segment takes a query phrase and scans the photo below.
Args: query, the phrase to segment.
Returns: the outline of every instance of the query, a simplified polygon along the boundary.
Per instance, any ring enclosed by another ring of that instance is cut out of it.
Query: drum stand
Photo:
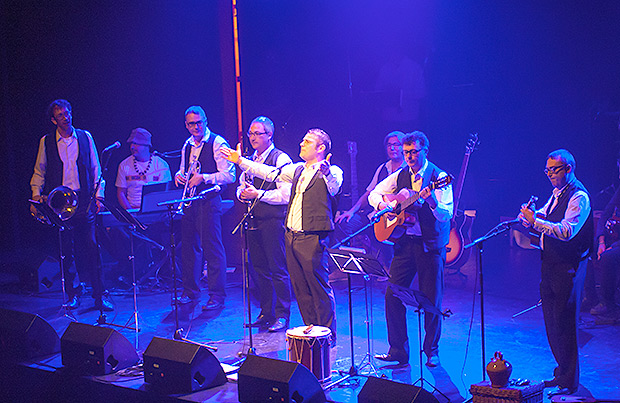
[[[137,228],[139,228],[143,231],[148,228],[122,207],[107,205],[104,200],[103,204],[119,222],[128,226],[129,230],[130,251],[129,260],[131,261],[132,271],[132,277],[134,310],[132,315],[125,323],[125,325],[120,325],[106,322],[106,315],[101,311],[99,317],[96,322],[97,325],[105,325],[114,326],[135,331],[135,348],[138,349],[138,333],[140,332],[139,323],[139,315],[137,303],[137,288],[135,263],[134,244],[134,236],[137,235]],[[134,321],[134,327],[129,326],[132,320]]]
[[[415,402],[420,392],[424,387],[425,383],[432,389],[431,393],[437,392],[449,402],[451,400],[431,383],[423,378],[423,363],[422,318],[422,314],[434,314],[444,318],[450,316],[451,313],[448,309],[444,314],[420,291],[396,285],[391,283],[389,286],[393,291],[393,295],[401,300],[403,304],[414,307],[418,317],[418,330],[419,352],[420,377],[412,385],[420,384],[420,388],[411,402]]]
[[[58,228],[59,248],[59,263],[61,278],[62,304],[58,314],[63,316],[73,321],[78,321],[67,306],[66,278],[65,273],[65,256],[62,238],[62,234],[67,228],[63,221],[46,203],[29,200],[29,201],[47,220],[54,227]]]
[[[372,361],[373,357],[371,351],[371,318],[372,306],[369,310],[369,303],[367,282],[372,280],[370,276],[385,278],[390,277],[378,260],[368,255],[363,249],[340,246],[339,248],[327,248],[328,253],[338,268],[338,269],[347,274],[348,287],[349,321],[351,356],[351,366],[346,375],[339,379],[324,386],[324,389],[329,389],[339,384],[352,377],[359,376],[371,376],[368,374],[362,374],[361,370],[366,367],[370,367],[370,374],[377,375],[377,371]],[[358,368],[355,364],[353,333],[353,320],[352,295],[351,274],[358,274],[363,275],[365,282],[366,328],[367,332],[367,351]]]

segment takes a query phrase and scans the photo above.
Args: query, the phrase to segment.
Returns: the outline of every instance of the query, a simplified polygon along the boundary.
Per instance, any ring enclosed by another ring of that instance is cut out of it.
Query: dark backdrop
[[[620,89],[619,54],[620,6],[615,0],[566,3],[560,7],[552,1],[499,2],[487,1],[294,1],[254,0],[238,2],[239,13],[244,129],[252,118],[263,113],[276,122],[276,142],[296,160],[299,142],[307,129],[318,125],[333,136],[333,161],[345,169],[345,194],[351,188],[346,141],[357,140],[359,184],[364,189],[377,165],[385,159],[382,141],[386,128],[380,123],[373,93],[378,72],[394,43],[424,68],[426,91],[416,128],[427,132],[431,142],[430,158],[451,173],[458,174],[468,132],[478,132],[482,143],[472,157],[460,206],[478,210],[474,233],[480,234],[496,223],[500,215],[516,215],[519,205],[535,193],[545,199],[551,188],[542,172],[547,152],[566,147],[577,157],[577,174],[594,194],[617,179],[614,160],[619,147],[617,126]],[[225,1],[155,1],[105,3],[2,1],[2,152],[0,160],[4,189],[2,200],[2,250],[12,250],[42,241],[28,211],[29,183],[39,138],[53,128],[44,115],[47,104],[55,98],[66,98],[74,105],[74,126],[90,130],[100,150],[118,139],[124,142],[132,129],[141,125],[153,133],[155,149],[162,151],[178,149],[187,135],[183,122],[183,111],[191,104],[201,104],[207,112],[210,127],[235,144],[237,136],[234,118],[230,7]],[[125,144],[113,156],[108,177],[108,196],[113,198],[116,164],[129,153]],[[344,196],[343,208],[351,202]],[[171,160],[173,171],[179,163]]]

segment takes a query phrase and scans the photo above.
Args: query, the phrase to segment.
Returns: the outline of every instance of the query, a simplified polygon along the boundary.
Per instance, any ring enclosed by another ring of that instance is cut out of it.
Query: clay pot
[[[500,388],[505,387],[508,383],[510,376],[512,372],[512,366],[509,362],[504,360],[501,352],[496,350],[494,356],[488,364],[486,368],[487,373],[491,382],[491,386],[494,388]]]

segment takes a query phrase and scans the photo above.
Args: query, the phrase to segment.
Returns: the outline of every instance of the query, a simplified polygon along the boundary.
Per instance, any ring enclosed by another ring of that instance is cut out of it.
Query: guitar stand
[[[347,274],[348,289],[349,322],[350,338],[351,366],[348,372],[341,372],[345,376],[324,386],[325,391],[343,382],[351,377],[377,375],[377,370],[373,362],[371,346],[371,330],[372,304],[369,309],[368,289],[367,284],[371,280],[371,276],[388,279],[389,275],[378,260],[366,254],[366,250],[341,246],[338,248],[329,248],[326,250],[340,271]],[[367,341],[367,350],[366,354],[361,361],[359,367],[355,365],[353,327],[352,287],[351,280],[351,274],[355,274],[362,275],[365,281],[365,298]],[[370,374],[362,374],[361,370],[366,367],[370,367]]]
[[[424,387],[425,383],[432,389],[432,393],[437,392],[449,402],[449,398],[430,382],[424,379],[423,372],[423,358],[422,319],[422,314],[434,314],[444,318],[449,317],[451,313],[448,309],[444,314],[420,291],[396,285],[397,284],[388,284],[393,291],[393,295],[401,300],[403,304],[414,307],[418,318],[418,331],[419,353],[420,377],[411,384],[415,385],[419,382],[420,388],[411,402],[415,402],[419,394]]]

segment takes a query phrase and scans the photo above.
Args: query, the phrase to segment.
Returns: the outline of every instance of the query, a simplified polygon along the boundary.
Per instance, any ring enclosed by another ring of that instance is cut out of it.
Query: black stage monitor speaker
[[[167,394],[189,393],[196,390],[205,389],[225,384],[227,379],[219,360],[206,348],[193,343],[154,337],[143,354],[144,368],[144,380],[154,389]]]
[[[358,396],[358,403],[409,403],[413,402],[418,403],[439,403],[437,399],[428,391],[419,387],[413,385],[400,383],[381,378],[373,377],[369,377],[363,387]]]
[[[51,325],[38,315],[0,308],[0,361],[5,362],[17,362],[31,359],[56,353],[60,351],[60,341],[58,335]]]
[[[60,339],[62,363],[67,370],[78,375],[104,375],[135,365],[138,361],[138,356],[135,349],[128,339],[113,329],[89,325],[72,321]]]
[[[298,363],[280,360],[248,354],[238,373],[238,397],[240,403],[261,402],[268,402],[297,403],[301,402],[322,403],[327,401],[323,390],[316,377],[304,366]]]

